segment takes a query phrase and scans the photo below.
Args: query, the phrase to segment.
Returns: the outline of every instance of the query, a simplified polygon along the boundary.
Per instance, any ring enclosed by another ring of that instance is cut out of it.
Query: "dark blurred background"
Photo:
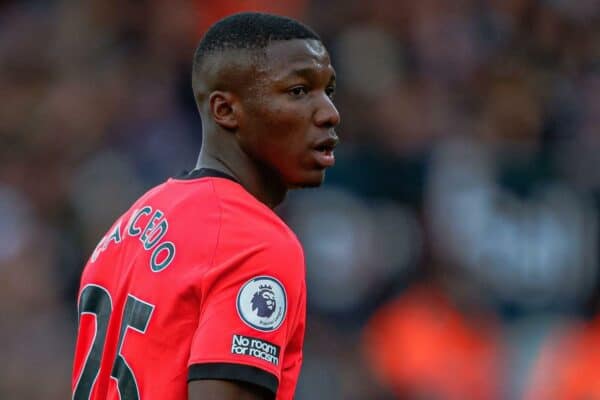
[[[194,166],[201,141],[201,129],[190,86],[191,59],[198,39],[211,23],[230,13],[245,10],[269,11],[298,18],[320,33],[332,55],[338,74],[337,104],[343,117],[337,161],[322,189],[293,192],[277,211],[294,229],[306,248],[309,298],[309,315],[304,365],[296,399],[527,400],[600,400],[600,291],[598,237],[600,195],[600,0],[369,0],[220,0],[118,0],[41,1],[0,1],[0,399],[69,399],[70,375],[76,325],[76,294],[81,267],[107,228],[144,190]]]

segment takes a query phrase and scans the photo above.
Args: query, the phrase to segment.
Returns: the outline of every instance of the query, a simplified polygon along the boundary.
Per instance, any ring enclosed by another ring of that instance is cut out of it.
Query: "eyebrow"
[[[304,67],[298,68],[293,70],[288,74],[284,76],[281,80],[289,79],[289,78],[298,76],[303,77],[309,79],[315,79],[318,74],[316,69],[311,67]],[[332,76],[331,74],[330,82],[336,82],[336,74],[332,67],[327,69],[332,71]]]

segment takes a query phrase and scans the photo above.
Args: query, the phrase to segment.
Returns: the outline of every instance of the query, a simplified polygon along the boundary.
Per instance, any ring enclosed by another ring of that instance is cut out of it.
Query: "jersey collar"
[[[207,177],[216,177],[228,179],[238,183],[240,182],[232,176],[221,171],[209,168],[198,168],[200,169],[195,169],[191,171],[185,171],[175,178],[179,180],[189,180]]]

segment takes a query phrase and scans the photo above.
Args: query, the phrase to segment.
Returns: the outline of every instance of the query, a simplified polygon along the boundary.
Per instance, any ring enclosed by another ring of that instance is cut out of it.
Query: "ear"
[[[238,106],[235,95],[231,92],[219,91],[213,91],[209,96],[209,101],[208,101],[210,113],[216,124],[227,130],[234,130],[238,128],[238,120],[236,111],[237,111]]]

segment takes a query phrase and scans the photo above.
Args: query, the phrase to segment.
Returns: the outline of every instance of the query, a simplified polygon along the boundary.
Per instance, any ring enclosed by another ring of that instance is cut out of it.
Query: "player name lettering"
[[[157,209],[153,211],[152,207],[146,205],[140,209],[134,210],[126,225],[122,226],[123,218],[119,219],[111,229],[108,234],[103,237],[96,247],[91,257],[91,261],[95,262],[98,258],[109,246],[112,243],[118,244],[128,237],[138,237],[139,240],[145,251],[152,251],[149,262],[152,272],[159,272],[168,267],[175,257],[176,249],[175,244],[169,241],[163,241],[169,226],[168,221],[161,210]]]
[[[232,354],[245,355],[255,357],[276,365],[279,365],[279,359],[280,347],[265,341],[256,338],[239,335],[233,335],[232,346],[231,350]]]

